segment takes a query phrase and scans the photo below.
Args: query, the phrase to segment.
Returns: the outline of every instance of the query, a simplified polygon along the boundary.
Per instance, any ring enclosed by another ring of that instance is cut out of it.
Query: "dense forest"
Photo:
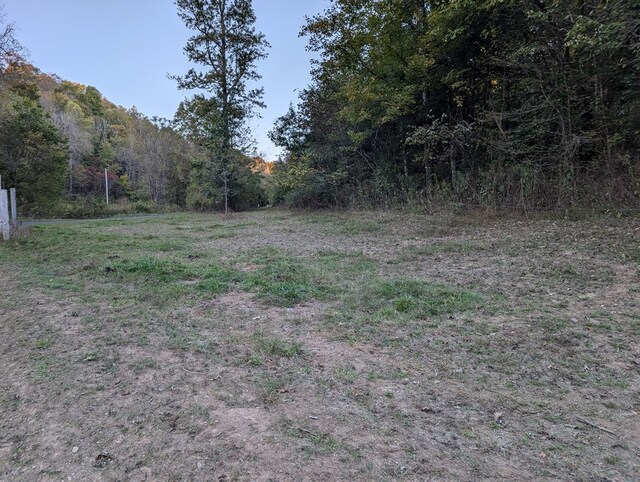
[[[97,89],[43,73],[26,61],[11,24],[0,16],[0,173],[3,187],[17,187],[23,212],[31,214],[88,215],[105,212],[105,168],[116,210],[147,211],[162,207],[239,210],[269,203],[310,208],[441,204],[503,207],[527,210],[573,207],[638,207],[640,198],[640,2],[624,0],[333,0],[326,11],[307,20],[301,31],[318,60],[313,65],[313,82],[274,126],[269,136],[285,153],[272,167],[248,156],[250,137],[245,123],[262,105],[262,90],[245,88],[260,79],[254,63],[266,57],[267,41],[253,26],[255,16],[249,0],[228,2],[179,0],[176,4],[181,20],[196,33],[184,49],[190,59],[204,68],[175,77],[179,88],[215,92],[209,98],[199,93],[180,105],[173,120],[148,118],[136,110],[119,107],[105,99]]]
[[[303,92],[299,105],[280,118],[271,134],[273,142],[287,149],[286,159],[275,167],[276,200],[297,206],[376,205],[441,202],[526,209],[547,209],[584,206],[638,206],[640,183],[640,1],[617,0],[334,0],[327,12],[307,20],[301,34],[309,38],[309,49],[320,55],[313,71],[314,84]]]

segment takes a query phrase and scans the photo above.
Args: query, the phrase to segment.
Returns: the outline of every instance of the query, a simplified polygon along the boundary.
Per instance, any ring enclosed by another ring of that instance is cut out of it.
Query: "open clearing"
[[[640,225],[637,219],[533,220],[381,213],[297,213],[267,210],[232,216],[181,214],[143,220],[96,221],[31,227],[16,240],[0,245],[0,480],[496,480],[635,480],[640,473]]]

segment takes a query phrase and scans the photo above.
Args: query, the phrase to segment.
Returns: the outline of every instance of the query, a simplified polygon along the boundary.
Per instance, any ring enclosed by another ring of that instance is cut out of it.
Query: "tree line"
[[[113,197],[137,209],[153,209],[160,205],[229,211],[271,203],[300,207],[333,207],[444,203],[529,209],[551,209],[581,206],[638,206],[640,192],[640,3],[618,0],[333,0],[324,12],[308,19],[299,34],[308,38],[308,49],[318,55],[312,70],[313,82],[273,127],[269,138],[285,150],[280,161],[270,166],[246,155],[252,144],[246,121],[264,106],[256,63],[266,57],[269,43],[255,27],[256,19],[251,0],[175,0],[178,16],[193,33],[183,50],[194,66],[183,75],[173,75],[179,89],[198,92],[180,104],[173,120],[146,117],[136,110],[115,106],[96,89],[45,74],[25,61],[11,25],[0,16],[0,176],[18,188],[24,209],[36,214],[54,210],[80,214],[102,208],[106,167]]]
[[[270,135],[287,152],[275,169],[275,199],[290,205],[310,207],[444,202],[525,209],[563,208],[569,206],[637,206],[640,195],[640,3],[621,0],[334,0],[324,13],[308,19],[300,34],[309,38],[309,49],[319,55],[313,70],[314,83],[301,94],[300,102],[279,119]]]

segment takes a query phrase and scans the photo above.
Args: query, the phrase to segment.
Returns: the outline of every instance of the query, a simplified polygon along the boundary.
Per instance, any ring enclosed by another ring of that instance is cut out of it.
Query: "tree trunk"
[[[456,153],[454,148],[452,144],[449,151],[450,163],[451,174],[452,192],[457,196],[457,178],[456,157]]]
[[[403,147],[402,153],[403,161],[403,168],[405,180],[409,178],[409,176],[408,161],[407,157],[406,148]]]
[[[430,163],[428,159],[428,158],[425,157],[425,170],[426,186],[425,190],[428,200],[431,196],[431,176],[432,176]]]
[[[228,171],[226,170],[224,171],[223,172],[223,180],[224,198],[224,202],[225,216],[228,216],[228,192],[229,194],[228,187]]]
[[[71,157],[70,156],[69,163],[69,196],[73,196],[73,161]]]

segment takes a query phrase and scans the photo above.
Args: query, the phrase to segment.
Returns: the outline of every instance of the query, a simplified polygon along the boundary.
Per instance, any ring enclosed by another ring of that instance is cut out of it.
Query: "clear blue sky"
[[[173,81],[167,79],[166,74],[183,74],[190,67],[182,51],[189,34],[178,17],[172,0],[0,0],[8,21],[16,23],[18,40],[29,50],[29,60],[44,72],[56,74],[64,79],[94,86],[111,101],[127,108],[134,106],[145,115],[172,118],[179,103],[186,94],[177,90]],[[306,39],[297,37],[304,18],[322,12],[330,4],[329,0],[253,0],[257,19],[257,28],[265,34],[272,47],[268,58],[259,64],[267,108],[261,112],[263,118],[251,121],[251,125],[258,149],[272,161],[280,151],[268,140],[267,134],[276,118],[285,113],[291,100],[296,103],[298,92],[310,83],[310,54],[305,51]]]

